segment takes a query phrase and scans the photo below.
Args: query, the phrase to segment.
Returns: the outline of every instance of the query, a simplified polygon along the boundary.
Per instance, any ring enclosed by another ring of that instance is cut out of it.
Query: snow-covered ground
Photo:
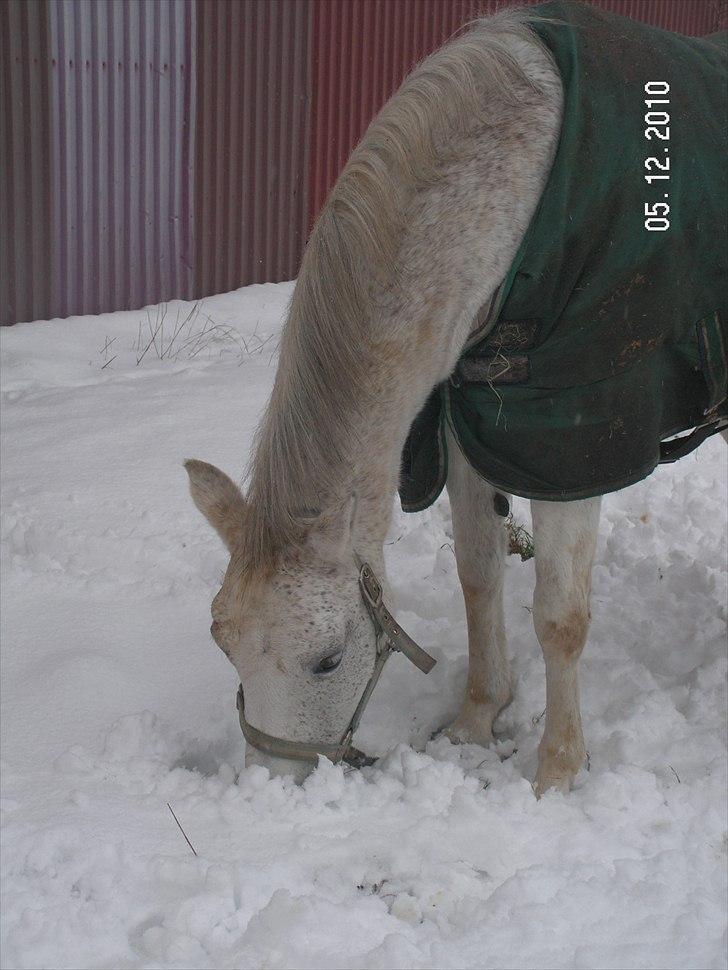
[[[361,773],[323,763],[302,788],[268,777],[265,769],[242,770],[244,746],[234,707],[236,673],[209,638],[209,605],[227,562],[222,545],[189,500],[182,460],[194,455],[240,476],[274,372],[276,339],[291,286],[255,286],[209,300],[173,338],[191,307],[169,306],[163,334],[144,352],[157,309],[18,326],[2,332],[2,878],[2,967],[75,968],[395,968],[710,968],[726,966],[726,446],[719,438],[643,483],[606,499],[594,583],[592,634],[582,662],[582,704],[591,765],[568,798],[552,793],[537,803],[530,789],[545,693],[543,664],[529,617],[534,565],[510,558],[506,616],[517,687],[515,701],[496,724],[503,740],[490,750],[426,740],[456,709],[467,671],[464,612],[455,574],[448,500],[417,516],[395,513],[387,553],[400,618],[412,635],[441,661],[427,679],[395,656],[379,684],[358,735],[359,746],[387,756]],[[169,801],[197,852],[194,856],[166,807]],[[517,514],[528,523],[527,503],[516,502]]]

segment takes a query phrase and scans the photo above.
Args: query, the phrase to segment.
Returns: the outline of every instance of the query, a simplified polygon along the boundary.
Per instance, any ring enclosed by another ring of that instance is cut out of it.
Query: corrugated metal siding
[[[229,0],[223,4],[202,0],[198,8],[197,90],[199,98],[196,148],[195,258],[197,295],[204,295],[229,290],[246,283],[290,279],[296,275],[307,229],[308,195],[308,123],[310,103],[310,3],[299,0]]]
[[[92,0],[52,0],[49,4],[51,66],[51,138],[55,153],[52,218],[53,275],[50,314],[61,316],[133,307],[194,293],[194,284],[190,263],[192,173],[188,145],[194,134],[195,115],[191,89],[194,66],[195,4],[189,0],[160,3],[154,0],[96,2]]]
[[[371,118],[417,62],[472,17],[509,5],[512,0],[0,0],[0,323],[134,307],[176,297],[192,298],[249,283],[295,277],[308,228],[336,177]],[[725,25],[727,0],[599,0],[597,5],[681,32],[703,35]]]
[[[49,302],[51,267],[51,246],[49,229],[51,152],[49,129],[49,85],[47,9],[44,0],[31,0],[23,3],[13,1],[0,4],[0,323],[5,324],[21,319],[34,319],[44,314]]]
[[[443,43],[461,26],[477,16],[490,14],[514,4],[515,0],[319,0],[314,4],[312,25],[314,58],[310,204],[309,225],[313,222],[343,166],[371,120],[416,63]],[[601,8],[667,29],[693,35],[703,35],[718,29],[726,7],[726,0],[587,0]],[[519,0],[519,5],[531,5],[539,0]]]

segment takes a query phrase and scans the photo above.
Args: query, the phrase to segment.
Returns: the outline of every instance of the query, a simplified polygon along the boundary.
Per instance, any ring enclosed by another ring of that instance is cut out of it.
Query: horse
[[[274,387],[254,443],[246,494],[221,470],[197,459],[185,462],[193,501],[224,542],[230,557],[222,585],[213,601],[211,635],[238,672],[240,721],[247,740],[246,761],[302,782],[321,755],[355,763],[352,735],[388,654],[398,648],[425,671],[434,662],[409,639],[389,613],[383,547],[402,474],[402,454],[414,423],[437,388],[448,387],[479,323],[481,339],[495,323],[492,309],[540,204],[562,137],[566,92],[561,70],[534,25],[555,11],[508,10],[474,22],[417,66],[371,124],[339,177],[310,235],[283,329]],[[601,493],[554,502],[553,496],[531,498],[536,574],[532,619],[545,662],[547,702],[534,791],[568,791],[586,756],[579,701],[578,668],[589,630],[591,574],[599,525]],[[493,721],[514,696],[507,656],[503,604],[503,570],[507,545],[503,514],[513,493],[479,472],[463,449],[452,420],[440,425],[448,460],[446,487],[451,505],[457,570],[465,602],[469,658],[466,690],[458,715],[442,731],[453,741],[488,746],[493,740]],[[488,376],[480,386],[501,399],[496,381]],[[613,18],[601,28],[614,31]]]

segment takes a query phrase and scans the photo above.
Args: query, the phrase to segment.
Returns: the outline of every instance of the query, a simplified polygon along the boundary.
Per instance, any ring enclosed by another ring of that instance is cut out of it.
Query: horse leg
[[[458,716],[444,731],[452,740],[487,745],[492,739],[492,724],[498,713],[512,698],[509,669],[505,648],[505,629],[503,611],[503,568],[506,552],[506,531],[503,518],[494,511],[495,489],[480,478],[464,458],[454,440],[448,436],[448,474],[447,487],[451,503],[457,568],[465,600],[469,650],[469,666],[465,698]]]
[[[600,498],[567,503],[532,501],[536,574],[533,615],[535,628],[544,656],[546,671],[546,712],[544,733],[539,747],[538,766],[535,788],[538,797],[551,787],[566,793],[586,755],[582,730],[578,692],[578,662],[586,640],[590,619],[589,601],[591,582],[591,571],[598,531]]]

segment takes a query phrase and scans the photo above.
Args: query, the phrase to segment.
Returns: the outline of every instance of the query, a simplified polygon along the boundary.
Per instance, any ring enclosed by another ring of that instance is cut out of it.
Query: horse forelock
[[[500,106],[542,94],[513,55],[514,36],[533,45],[535,36],[526,24],[528,11],[512,9],[472,23],[465,32],[419,64],[370,125],[333,188],[308,241],[283,333],[273,392],[258,430],[249,469],[248,520],[241,553],[244,570],[260,573],[270,569],[283,549],[300,546],[311,526],[304,511],[326,508],[345,499],[346,481],[357,455],[357,431],[367,416],[361,412],[372,367],[376,367],[376,322],[386,304],[396,302],[397,277],[403,268],[399,256],[407,226],[407,209],[417,191],[433,182],[445,160],[453,131],[461,134],[488,123],[489,104]]]

